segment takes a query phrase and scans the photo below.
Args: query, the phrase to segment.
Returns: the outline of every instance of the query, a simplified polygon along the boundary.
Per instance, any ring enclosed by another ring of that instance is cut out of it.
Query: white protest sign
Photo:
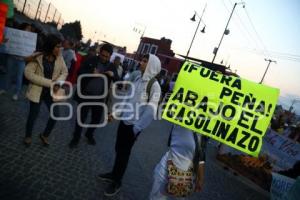
[[[12,55],[22,56],[25,57],[30,55],[35,51],[36,47],[37,38],[37,34],[32,32],[24,31],[16,29],[5,27],[5,31],[4,35],[8,40],[0,50],[2,53],[6,53]]]
[[[113,52],[112,56],[111,54],[110,62],[112,62],[112,64],[115,58],[116,57],[120,57],[120,61],[122,64],[125,58],[125,56],[121,54],[114,52]]]

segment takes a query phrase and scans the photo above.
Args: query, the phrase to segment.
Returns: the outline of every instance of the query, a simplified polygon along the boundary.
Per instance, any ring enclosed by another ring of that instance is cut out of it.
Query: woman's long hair
[[[46,55],[52,55],[53,51],[56,46],[57,45],[61,43],[62,41],[58,36],[52,34],[48,35],[45,39],[43,49],[43,53]]]

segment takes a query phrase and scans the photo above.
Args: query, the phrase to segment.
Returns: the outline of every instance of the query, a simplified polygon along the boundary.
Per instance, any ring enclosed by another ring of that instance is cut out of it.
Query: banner
[[[21,56],[25,57],[30,55],[34,52],[36,48],[37,34],[32,32],[24,31],[16,29],[5,27],[5,36],[8,40],[4,45],[3,43],[4,48],[1,48],[0,51],[1,53],[5,53],[7,54]]]
[[[6,21],[6,17],[8,10],[8,5],[3,3],[0,3],[0,44],[2,43],[3,39],[3,34]]]
[[[293,166],[296,162],[300,160],[300,144],[295,141],[292,140],[286,136],[281,135],[271,129],[269,129],[265,137],[262,151],[264,154],[268,155],[268,159],[272,166],[274,171],[281,170],[286,170],[293,167]]]
[[[277,173],[272,173],[272,182],[271,186],[270,193],[271,200],[280,200],[284,199],[282,197],[286,194],[284,193],[288,192],[294,183],[295,181],[295,179],[290,178]]]
[[[245,153],[257,157],[260,151],[262,144],[262,139],[270,122],[272,116],[276,105],[279,93],[278,89],[272,88],[265,85],[259,84],[243,79],[237,77],[227,76],[189,62],[185,62],[179,74],[171,96],[168,101],[162,117],[171,122],[190,129],[199,133],[205,135]]]
[[[293,167],[296,162],[300,160],[300,144],[292,140],[286,136],[279,134],[271,129],[268,129],[263,139],[263,143],[259,157],[257,162],[268,162],[270,166],[272,171],[288,170]],[[223,145],[220,149],[218,153],[221,155],[230,157],[231,156],[241,155],[242,156],[247,156],[229,147]],[[267,159],[265,160],[261,159],[264,157]]]

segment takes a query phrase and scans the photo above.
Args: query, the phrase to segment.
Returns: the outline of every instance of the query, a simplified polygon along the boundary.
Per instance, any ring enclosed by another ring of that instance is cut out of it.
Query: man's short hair
[[[112,45],[111,45],[107,43],[103,45],[102,45],[100,49],[100,52],[104,50],[110,53],[110,56],[113,52],[113,48]]]

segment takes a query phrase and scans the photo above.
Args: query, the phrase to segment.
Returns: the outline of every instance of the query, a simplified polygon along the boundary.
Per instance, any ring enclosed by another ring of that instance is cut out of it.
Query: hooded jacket
[[[127,125],[133,125],[133,130],[135,134],[137,134],[147,127],[152,121],[156,115],[158,104],[160,97],[161,93],[161,89],[159,84],[156,80],[153,84],[151,88],[149,98],[146,92],[147,85],[150,80],[158,74],[161,70],[161,65],[160,61],[157,56],[153,55],[154,54],[149,54],[149,59],[144,73],[137,76],[133,82],[134,87],[129,90],[128,94],[132,94],[132,89],[134,88],[133,97],[126,100],[126,104],[122,107],[128,109],[130,104],[131,111],[126,110],[127,112],[123,111],[122,116],[123,121]]]

